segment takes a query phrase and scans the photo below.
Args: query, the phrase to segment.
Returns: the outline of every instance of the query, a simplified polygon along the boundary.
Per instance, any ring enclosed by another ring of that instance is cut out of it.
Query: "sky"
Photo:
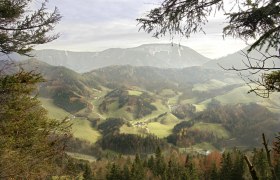
[[[54,49],[74,51],[101,51],[110,48],[129,48],[139,46],[143,44],[154,43],[171,43],[171,37],[155,38],[143,31],[139,31],[139,26],[136,19],[144,16],[150,9],[159,5],[162,0],[78,0],[49,0],[48,7],[50,10],[57,6],[62,16],[60,23],[55,28],[55,32],[60,34],[60,38],[48,44],[36,46],[36,49]],[[211,58],[218,58],[235,52],[247,46],[242,40],[234,39],[230,37],[222,38],[222,29],[225,24],[225,19],[221,14],[214,17],[212,17],[210,21],[205,27],[206,35],[201,33],[192,35],[191,38],[186,38],[178,37],[173,40],[173,43],[180,44],[191,48],[205,56]],[[40,0],[34,1],[39,4]]]

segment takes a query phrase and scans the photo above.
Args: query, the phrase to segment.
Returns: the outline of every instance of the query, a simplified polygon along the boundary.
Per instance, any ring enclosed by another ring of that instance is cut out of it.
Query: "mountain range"
[[[205,63],[211,59],[206,57],[187,47],[179,45],[163,44],[146,44],[138,47],[132,48],[123,49],[119,48],[108,49],[100,52],[76,52],[56,50],[36,50],[31,53],[35,58],[39,60],[55,66],[63,66],[73,70],[81,73],[108,66],[115,65],[148,66],[162,68],[181,68],[193,66],[199,66]],[[25,60],[30,58],[21,56],[19,60]],[[17,59],[18,59],[18,55],[11,55]]]
[[[54,66],[63,66],[80,73],[88,72],[92,70],[114,65],[148,66],[162,68],[181,68],[197,66],[201,66],[204,68],[219,69],[225,68],[226,69],[234,67],[237,68],[245,68],[244,62],[248,64],[248,57],[243,53],[247,53],[248,47],[232,54],[216,59],[211,59],[202,55],[190,48],[181,45],[173,44],[145,44],[137,47],[124,49],[120,48],[113,48],[98,52],[77,52],[57,50],[35,50],[30,54],[36,59]],[[264,49],[259,51],[255,50],[249,53],[250,61],[255,65],[260,62],[253,60],[255,59],[259,60],[264,59],[266,54],[274,55],[278,53],[271,48],[267,54]],[[23,56],[13,53],[8,56],[0,56],[0,60],[7,59],[7,58],[18,61],[30,59],[30,57]],[[280,62],[274,58],[265,63],[266,67],[280,66]]]

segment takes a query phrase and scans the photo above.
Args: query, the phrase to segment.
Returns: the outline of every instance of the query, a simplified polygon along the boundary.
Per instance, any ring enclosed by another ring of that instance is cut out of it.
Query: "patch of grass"
[[[177,95],[176,94],[172,89],[162,89],[160,93],[159,92],[160,96],[168,97],[172,97]]]
[[[173,130],[174,125],[164,125],[158,122],[152,122],[147,125],[150,132],[150,133],[154,134],[160,138],[164,138],[171,134],[172,132],[172,128]]]
[[[48,116],[51,118],[61,120],[70,115],[70,113],[61,108],[58,107],[54,104],[52,99],[45,98],[41,97],[38,98],[41,103],[42,103],[42,107],[44,107],[48,112]]]
[[[141,91],[133,90],[128,90],[128,95],[132,95],[130,96],[134,95],[132,96],[138,96],[142,95],[142,92]]]
[[[101,136],[101,134],[95,129],[91,127],[91,122],[84,118],[76,118],[69,121],[73,124],[72,127],[72,132],[74,137],[84,140],[89,141],[91,143],[95,143]]]
[[[173,125],[173,126],[179,122],[180,121],[177,117],[170,113],[167,113],[167,114],[157,119],[157,122],[160,122],[161,124],[168,125]]]
[[[180,96],[182,93],[178,93],[178,95],[174,96],[173,97],[168,99],[168,101],[170,105],[174,105],[178,104],[178,100]]]
[[[196,108],[196,112],[200,112],[206,109],[206,105],[204,104],[193,104]]]
[[[227,83],[214,79],[212,79],[206,83],[200,84],[195,84],[192,90],[195,91],[207,91],[211,90],[218,89],[227,85]]]
[[[107,113],[103,113],[102,115],[108,118],[110,117],[117,118],[122,118],[128,120],[132,120],[134,119],[133,115],[134,114],[127,111],[126,110],[127,106],[125,106],[119,109],[119,103],[116,101],[114,102],[108,106],[108,111]]]
[[[209,123],[203,123],[199,122],[201,123],[196,123],[195,125],[190,128],[193,129],[198,129],[202,131],[205,131],[210,132],[217,136],[219,138],[223,138],[227,139],[230,138],[230,134],[221,124]]]
[[[130,126],[132,127],[130,127],[125,124],[126,125],[123,125],[120,129],[120,133],[129,134],[144,134],[142,133],[141,133],[141,129],[136,127]]]
[[[166,105],[162,104],[161,99],[157,99],[156,102],[150,103],[153,105],[157,108],[157,110],[152,112],[152,113],[140,119],[137,120],[140,121],[146,121],[150,119],[152,119],[157,117],[161,114],[166,113],[164,112],[169,112],[169,108]]]
[[[190,98],[192,99],[187,99],[181,100],[181,104],[196,104],[197,103],[197,99],[195,98]]]

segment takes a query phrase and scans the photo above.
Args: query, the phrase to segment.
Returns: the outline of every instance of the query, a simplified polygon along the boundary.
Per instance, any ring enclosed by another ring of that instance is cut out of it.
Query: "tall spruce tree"
[[[36,96],[32,96],[32,93],[36,87],[37,83],[42,81],[41,75],[28,72],[21,71],[15,74],[0,76],[0,145],[0,179],[7,179],[12,178],[19,179],[26,178],[43,177],[52,172],[55,167],[55,159],[62,155],[65,147],[66,140],[69,136],[69,130],[66,124],[62,121],[53,120],[48,118],[46,110],[41,105]]]
[[[65,143],[69,136],[69,126],[63,122],[54,120],[48,118],[46,110],[41,105],[34,93],[37,84],[43,81],[42,76],[33,72],[25,72],[24,70],[9,66],[11,63],[9,62],[3,66],[3,61],[1,61],[0,78],[0,179],[44,179],[57,173],[56,160],[64,155]],[[49,35],[49,33],[59,21],[61,17],[56,8],[52,12],[45,8],[47,1],[44,1],[38,9],[31,9],[36,1],[37,6],[39,1],[27,0],[2,0],[0,3],[0,51],[1,55],[7,55],[7,61],[9,55],[14,52],[23,55],[29,55],[29,53],[35,45],[47,43],[57,38],[57,35]]]

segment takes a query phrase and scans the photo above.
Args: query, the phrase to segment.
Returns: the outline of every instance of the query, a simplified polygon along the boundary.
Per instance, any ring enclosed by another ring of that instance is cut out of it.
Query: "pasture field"
[[[101,134],[95,129],[91,127],[91,122],[84,118],[75,118],[70,121],[72,124],[72,132],[74,137],[84,140],[89,141],[89,142],[94,144],[101,136]]]
[[[42,107],[43,107],[48,111],[48,115],[51,119],[52,118],[56,119],[61,120],[69,116],[70,114],[70,113],[66,111],[61,108],[58,107],[54,104],[52,99],[45,98],[41,97],[38,98],[41,103],[42,103]]]
[[[150,122],[152,123],[148,123],[148,126],[147,124],[150,133],[155,135],[160,138],[164,138],[168,136],[172,133],[172,128],[173,130],[174,125],[164,125],[158,122]]]
[[[134,96],[138,96],[142,95],[143,92],[135,90],[128,90],[128,95]]]

